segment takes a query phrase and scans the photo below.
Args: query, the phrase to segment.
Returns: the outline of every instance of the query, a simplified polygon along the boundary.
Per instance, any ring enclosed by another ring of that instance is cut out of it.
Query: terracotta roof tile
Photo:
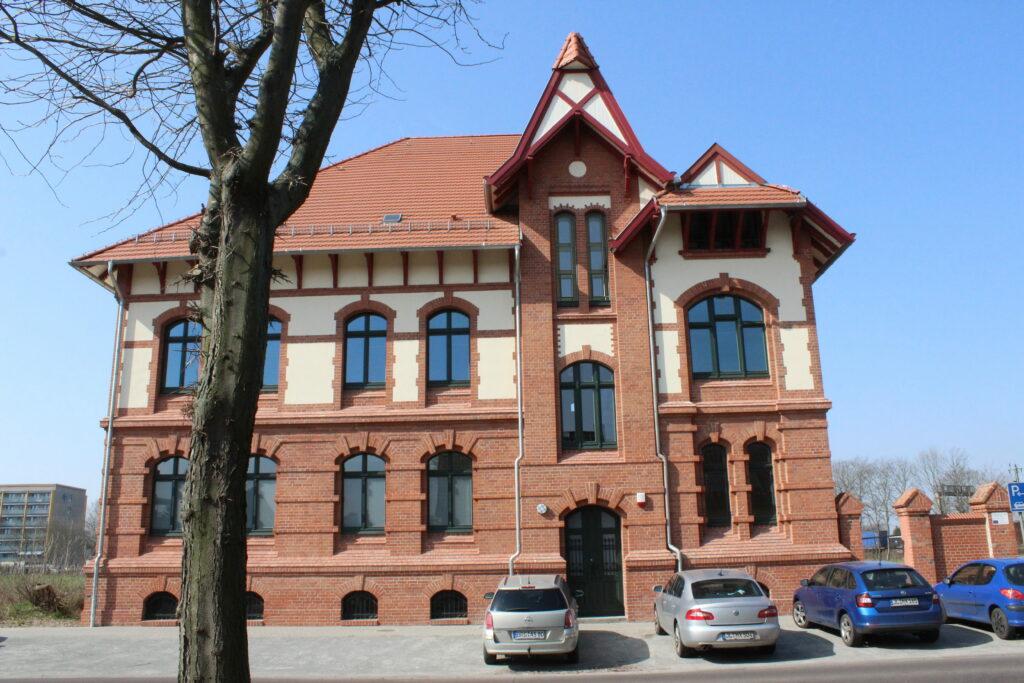
[[[798,191],[779,185],[767,185],[693,187],[669,190],[657,196],[658,205],[679,207],[686,206],[702,207],[759,206],[804,204],[806,201]]]
[[[597,68],[596,61],[590,52],[582,36],[576,32],[572,32],[567,37],[552,68],[555,69],[560,69],[565,67],[575,61],[588,68],[593,69]]]
[[[422,249],[465,246],[514,245],[520,237],[515,222],[489,215],[484,204],[483,177],[508,158],[519,140],[519,135],[476,136],[404,138],[329,166],[319,172],[307,200],[277,232],[275,252],[316,251],[355,249]],[[76,265],[114,261],[180,258],[189,256],[188,240],[200,217],[195,214],[73,260]],[[381,224],[384,214],[402,213],[402,221],[389,228]]]

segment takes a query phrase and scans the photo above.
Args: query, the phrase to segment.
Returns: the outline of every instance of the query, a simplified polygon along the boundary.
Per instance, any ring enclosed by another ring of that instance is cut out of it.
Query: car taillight
[[[873,607],[874,603],[870,595],[866,593],[856,596],[856,603],[858,607]]]
[[[488,611],[485,616],[485,629],[489,630],[493,630],[494,626],[493,623],[493,619],[492,612]]]
[[[1002,595],[1008,599],[1013,600],[1024,600],[1024,592],[1011,588],[1004,588],[999,591]]]
[[[697,608],[689,609],[685,614],[685,620],[706,621],[711,621],[715,619],[713,613]]]
[[[758,614],[758,618],[765,619],[770,618],[774,618],[778,617],[778,611],[777,607],[773,605],[760,611]]]
[[[571,610],[566,610],[564,618],[564,629],[570,629],[574,628],[574,619]]]

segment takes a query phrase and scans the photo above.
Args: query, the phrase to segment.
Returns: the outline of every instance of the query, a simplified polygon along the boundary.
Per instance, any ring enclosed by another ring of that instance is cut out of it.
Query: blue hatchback
[[[810,580],[801,580],[801,587],[795,592],[792,615],[795,625],[805,629],[813,623],[839,629],[843,642],[852,648],[861,645],[867,634],[901,632],[912,633],[925,642],[935,642],[939,637],[944,617],[938,595],[921,575],[909,566],[886,562],[849,562],[824,566]]]
[[[973,561],[962,565],[949,577],[935,586],[948,617],[990,624],[995,634],[1002,639],[1011,639],[1024,629],[1024,558],[999,558]]]

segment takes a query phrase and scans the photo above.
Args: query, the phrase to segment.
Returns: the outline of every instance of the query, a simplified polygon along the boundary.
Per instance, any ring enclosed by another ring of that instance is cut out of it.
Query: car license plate
[[[546,637],[546,631],[540,630],[535,631],[512,631],[512,639],[516,641],[535,640],[544,640]]]
[[[723,641],[744,641],[755,640],[757,637],[755,632],[747,631],[749,632],[738,632],[724,633],[720,636]]]
[[[892,599],[890,602],[890,607],[904,607],[913,606],[915,607],[919,605],[919,602],[917,598],[900,598],[896,599]]]

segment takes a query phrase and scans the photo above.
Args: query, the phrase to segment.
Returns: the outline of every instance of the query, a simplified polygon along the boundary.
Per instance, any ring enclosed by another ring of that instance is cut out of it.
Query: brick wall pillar
[[[863,559],[864,555],[863,546],[861,518],[863,507],[862,503],[854,496],[847,491],[838,495],[835,500],[838,517],[839,537],[841,544],[847,547],[856,558]]]
[[[1018,554],[1017,533],[1017,526],[1010,511],[1009,498],[1006,488],[995,482],[990,482],[979,487],[970,500],[970,506],[971,512],[984,516],[992,557],[999,557],[1015,556]],[[992,513],[1007,513],[1007,524],[992,524]]]
[[[918,570],[929,582],[934,583],[939,579],[936,568],[935,550],[933,545],[932,522],[930,515],[933,503],[923,492],[916,488],[911,488],[903,493],[893,506],[898,519],[904,546],[904,562]]]

